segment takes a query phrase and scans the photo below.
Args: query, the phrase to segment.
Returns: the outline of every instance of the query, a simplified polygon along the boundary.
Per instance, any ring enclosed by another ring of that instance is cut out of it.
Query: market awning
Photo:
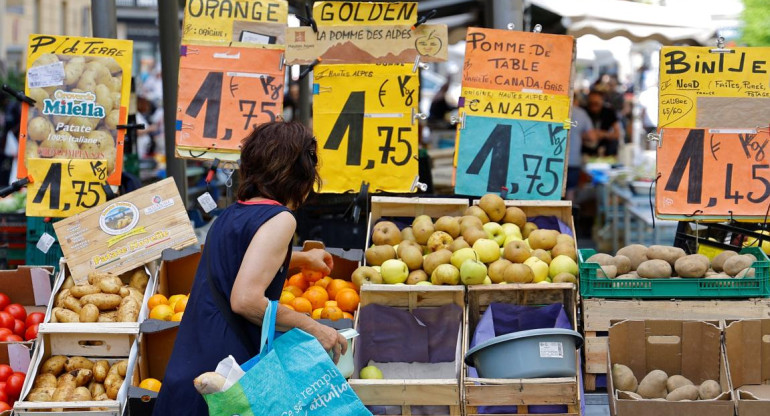
[[[530,0],[532,24],[541,24],[545,33],[564,33],[575,36],[592,34],[603,39],[610,39],[617,36],[623,36],[635,42],[653,40],[665,44],[678,44],[704,45],[714,38],[716,30],[709,15],[698,10],[695,2],[687,9],[652,5],[628,1],[610,0]]]

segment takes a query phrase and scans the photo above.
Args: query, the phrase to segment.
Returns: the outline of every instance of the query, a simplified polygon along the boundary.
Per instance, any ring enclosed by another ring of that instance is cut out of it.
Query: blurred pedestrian
[[[596,135],[598,139],[598,145],[595,149],[587,148],[585,152],[592,156],[613,156],[617,155],[618,149],[618,143],[621,136],[622,128],[617,113],[605,103],[605,98],[603,93],[599,91],[593,90],[588,95],[587,99],[586,110],[596,131]]]
[[[435,95],[431,103],[429,111],[428,122],[429,127],[440,129],[450,129],[452,126],[447,117],[447,115],[456,108],[448,103],[447,98],[447,94],[450,86],[450,82],[448,79]]]
[[[584,109],[580,107],[577,93],[573,100],[571,121],[575,122],[568,132],[569,151],[566,190],[566,199],[575,201],[575,193],[578,185],[583,163],[583,157],[582,152],[584,145],[594,149],[597,141],[595,132],[592,121]]]

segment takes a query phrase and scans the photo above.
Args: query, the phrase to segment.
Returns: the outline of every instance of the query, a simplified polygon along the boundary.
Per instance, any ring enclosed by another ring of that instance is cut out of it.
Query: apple
[[[435,285],[458,285],[460,282],[460,273],[457,268],[450,264],[441,264],[434,270],[431,276],[431,282]]]
[[[384,377],[382,371],[378,367],[371,365],[361,368],[359,375],[361,379],[383,379]]]
[[[420,285],[424,286],[433,285],[430,281],[421,281],[415,284],[416,285]]]
[[[431,234],[426,244],[431,253],[448,247],[452,243],[453,239],[451,235],[443,231],[436,231]]]
[[[394,222],[388,221],[381,221],[374,226],[372,232],[372,242],[376,245],[395,245],[400,243],[402,239],[401,232]]]
[[[485,285],[491,285],[493,283],[489,276],[486,276],[483,281],[482,284]]]
[[[365,284],[382,284],[382,277],[378,271],[374,267],[366,266],[359,267],[352,273],[351,278],[352,282],[359,288]]]
[[[459,269],[464,262],[469,259],[477,259],[478,255],[472,248],[468,247],[469,248],[463,248],[456,251],[451,255],[450,259],[450,263],[454,266]]]
[[[504,243],[503,247],[507,246],[510,242],[517,241],[521,241],[523,242],[522,238],[516,235],[508,235],[505,240]]]
[[[496,241],[488,239],[483,238],[478,240],[473,244],[473,248],[479,256],[478,260],[484,263],[490,263],[495,261],[500,258],[500,247]]]
[[[395,259],[391,259],[385,261],[381,266],[381,273],[383,281],[388,284],[402,283],[406,281],[409,273],[409,270],[407,266],[403,261]]]
[[[544,262],[536,257],[531,257],[523,263],[531,268],[534,276],[533,283],[537,283],[548,279],[549,275],[549,265]]]
[[[520,228],[515,224],[511,223],[505,223],[501,225],[501,226],[507,238],[508,237],[513,236],[517,236],[519,241],[523,239]]]
[[[549,268],[549,276],[552,278],[556,276],[561,273],[568,273],[574,276],[578,276],[578,266],[575,261],[571,258],[565,255],[559,255],[552,259]]]
[[[460,278],[464,285],[471,285],[482,284],[485,278],[487,278],[487,267],[479,261],[474,259],[467,259],[462,264],[460,268]]]
[[[502,246],[506,239],[506,235],[501,225],[495,222],[488,222],[482,227],[487,234],[488,238],[493,240],[497,242],[498,246]]]

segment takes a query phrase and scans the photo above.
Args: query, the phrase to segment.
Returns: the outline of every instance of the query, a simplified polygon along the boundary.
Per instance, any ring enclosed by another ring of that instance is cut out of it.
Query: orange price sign
[[[559,95],[570,95],[570,81],[574,51],[574,37],[568,36],[495,29],[488,29],[469,27],[466,36],[466,49],[462,85],[466,88],[471,88],[529,92]]]
[[[282,50],[238,47],[228,47],[193,45],[183,45],[180,61],[180,84],[177,109],[176,136],[177,152],[181,157],[211,159],[209,152],[222,152],[239,153],[241,141],[256,125],[272,121],[282,113],[284,73],[281,61]]]
[[[657,150],[657,164],[659,176],[656,186],[656,209],[658,216],[665,218],[685,218],[691,221],[693,217],[763,219],[770,203],[770,135],[767,130],[735,129],[706,129],[664,128],[661,134],[661,145]]]

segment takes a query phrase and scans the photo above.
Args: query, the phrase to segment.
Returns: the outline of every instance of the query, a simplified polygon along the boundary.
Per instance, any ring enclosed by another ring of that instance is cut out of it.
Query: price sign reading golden
[[[321,164],[322,192],[345,192],[359,189],[362,181],[368,181],[373,190],[400,192],[410,192],[417,173],[417,130],[418,126],[414,121],[418,103],[419,78],[412,70],[412,65],[319,65],[315,68],[314,105],[314,129],[318,139]]]

